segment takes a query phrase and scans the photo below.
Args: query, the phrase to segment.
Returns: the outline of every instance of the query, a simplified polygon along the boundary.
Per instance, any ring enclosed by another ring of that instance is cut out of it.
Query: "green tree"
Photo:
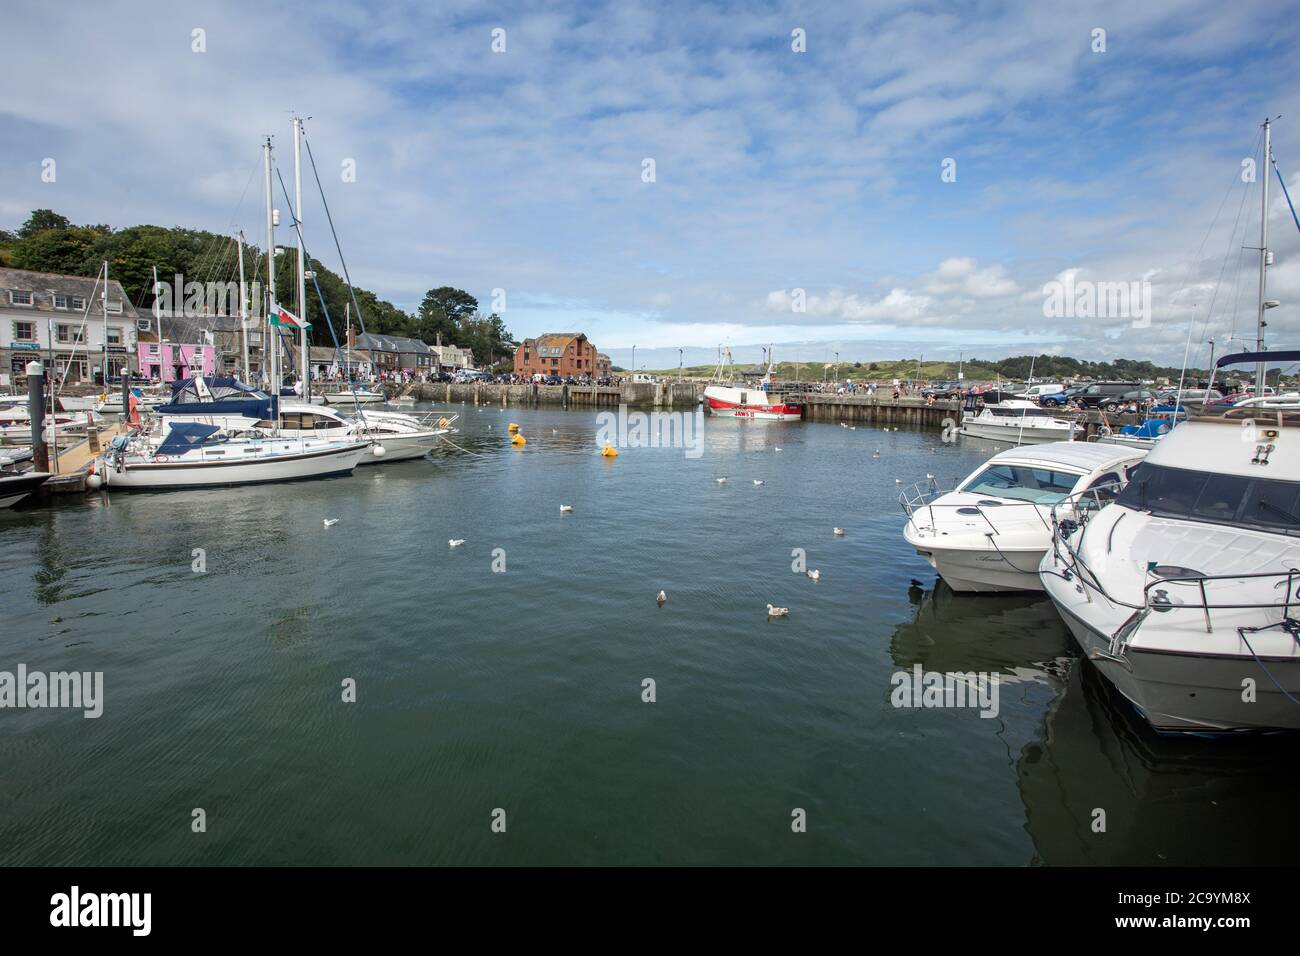
[[[94,252],[101,235],[92,230],[81,227],[42,230],[24,238],[14,247],[13,262],[15,267],[35,271],[72,275],[93,275],[100,268]]]
[[[470,319],[477,312],[478,302],[471,294],[459,289],[446,286],[428,290],[417,312],[416,321],[416,331],[419,338],[428,343],[435,343],[440,335],[444,344],[465,344],[457,341],[457,335],[462,321]]]
[[[40,232],[53,229],[67,229],[71,224],[69,219],[49,209],[37,209],[32,212],[28,219],[20,228],[18,232],[19,238],[24,239],[30,238]]]

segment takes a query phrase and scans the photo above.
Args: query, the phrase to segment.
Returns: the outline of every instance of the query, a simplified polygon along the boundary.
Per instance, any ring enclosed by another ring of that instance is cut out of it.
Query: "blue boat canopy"
[[[1215,364],[1216,369],[1230,365],[1241,364],[1278,363],[1300,362],[1300,351],[1294,350],[1286,350],[1282,351],[1242,352],[1224,355]]]
[[[157,406],[155,411],[164,415],[234,415],[267,420],[274,419],[273,398],[266,393],[233,377],[204,378],[196,377],[172,383],[173,394],[169,402]]]
[[[218,427],[201,423],[177,422],[172,424],[163,441],[156,450],[156,455],[180,455],[197,445],[201,445],[214,434],[219,431]]]

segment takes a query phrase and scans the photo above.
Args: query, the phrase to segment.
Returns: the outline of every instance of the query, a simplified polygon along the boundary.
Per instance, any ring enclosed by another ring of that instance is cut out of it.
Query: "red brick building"
[[[517,375],[528,376],[538,374],[580,378],[591,377],[597,373],[597,350],[584,333],[546,333],[534,339],[525,339],[516,349],[514,359],[514,370]]]

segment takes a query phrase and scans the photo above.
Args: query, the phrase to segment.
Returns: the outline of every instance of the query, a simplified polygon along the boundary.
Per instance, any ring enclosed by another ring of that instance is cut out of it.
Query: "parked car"
[[[544,379],[544,384],[549,385],[559,385],[563,384],[563,381],[559,375],[552,374]]]
[[[1181,400],[1184,405],[1215,404],[1224,398],[1223,394],[1217,389],[1192,388],[1181,391]],[[1179,395],[1177,388],[1167,388],[1159,392],[1161,404],[1172,404],[1178,399]]]
[[[1087,385],[1077,385],[1060,389],[1059,391],[1040,395],[1038,399],[1039,406],[1050,407],[1066,405],[1073,401],[1075,397],[1086,389]]]
[[[927,399],[933,396],[936,400],[961,398],[964,392],[963,383],[955,380],[938,382],[937,384],[921,389],[921,397]]]
[[[1139,387],[1135,383],[1127,382],[1104,382],[1090,384],[1075,397],[1084,408],[1094,409],[1101,408],[1110,411],[1117,410],[1124,396],[1134,391]]]

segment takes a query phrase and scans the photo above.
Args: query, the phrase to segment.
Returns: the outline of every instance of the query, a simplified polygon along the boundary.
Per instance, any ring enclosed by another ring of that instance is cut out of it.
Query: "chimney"
[[[436,346],[441,349],[441,333],[440,331],[436,333]]]

